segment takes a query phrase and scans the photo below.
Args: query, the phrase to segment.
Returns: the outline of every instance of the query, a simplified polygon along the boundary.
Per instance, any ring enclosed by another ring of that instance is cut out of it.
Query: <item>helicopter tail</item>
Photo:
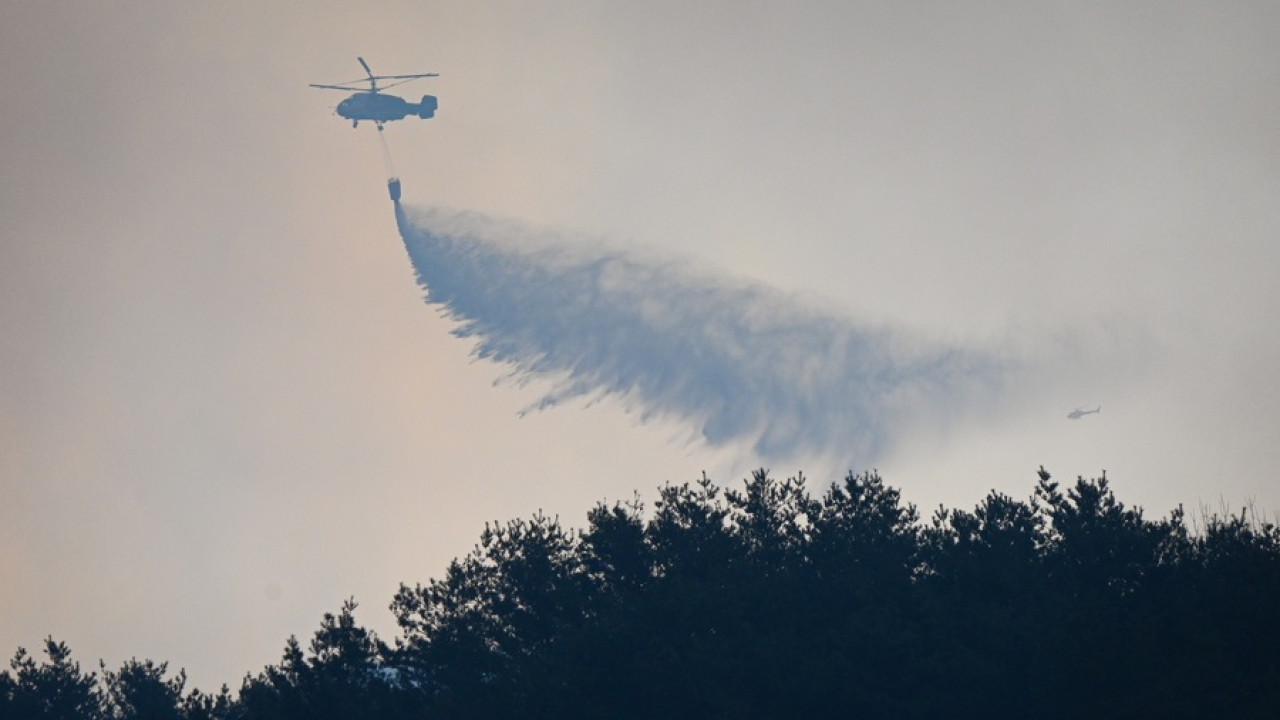
[[[424,95],[420,104],[419,104],[417,113],[420,118],[427,119],[433,117],[438,107],[438,99],[434,96],[428,95]]]

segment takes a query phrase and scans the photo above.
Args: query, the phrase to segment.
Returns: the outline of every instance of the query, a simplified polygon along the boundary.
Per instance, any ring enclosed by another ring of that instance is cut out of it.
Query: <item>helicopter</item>
[[[372,121],[381,133],[384,123],[403,119],[413,113],[424,120],[433,117],[438,106],[437,97],[425,94],[420,103],[415,104],[397,96],[382,93],[385,89],[426,77],[436,77],[439,73],[428,73],[407,75],[375,76],[363,57],[356,58],[366,72],[366,78],[338,84],[309,84],[315,88],[341,90],[354,93],[337,104],[336,112],[339,116],[351,120],[353,129],[363,120]],[[379,87],[379,80],[396,81]],[[365,84],[369,87],[359,87]]]
[[[1068,418],[1074,420],[1078,420],[1089,414],[1096,414],[1100,413],[1101,407],[1100,405],[1091,410],[1086,410],[1082,408],[1077,408],[1067,415]]]

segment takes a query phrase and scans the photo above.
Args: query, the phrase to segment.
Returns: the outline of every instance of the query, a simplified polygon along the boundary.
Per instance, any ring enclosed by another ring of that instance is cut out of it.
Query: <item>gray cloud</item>
[[[817,309],[769,287],[693,272],[677,261],[653,261],[479,215],[435,209],[408,211],[397,205],[398,226],[427,298],[457,324],[454,334],[475,340],[474,356],[508,366],[516,380],[546,379],[552,388],[534,407],[544,408],[569,399],[613,397],[643,417],[675,417],[692,423],[712,445],[746,441],[764,459],[819,453],[869,463],[891,448],[898,430],[919,413],[953,413],[957,407],[999,389],[1009,367],[991,353],[928,342],[903,329],[862,323]]]

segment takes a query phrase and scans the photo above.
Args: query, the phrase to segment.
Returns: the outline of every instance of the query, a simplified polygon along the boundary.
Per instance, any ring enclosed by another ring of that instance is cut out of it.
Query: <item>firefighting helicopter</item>
[[[372,121],[381,132],[385,123],[403,119],[413,113],[424,120],[433,117],[438,106],[437,97],[425,94],[420,103],[414,104],[400,97],[383,93],[385,89],[426,77],[436,77],[439,73],[428,73],[407,75],[375,76],[362,56],[357,59],[366,72],[367,78],[336,84],[309,84],[315,88],[341,90],[354,93],[337,104],[335,111],[338,115],[352,121],[353,129],[363,120]],[[380,87],[379,81],[393,81]]]

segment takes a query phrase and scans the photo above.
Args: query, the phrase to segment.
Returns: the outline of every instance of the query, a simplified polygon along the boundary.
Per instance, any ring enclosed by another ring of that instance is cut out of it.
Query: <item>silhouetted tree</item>
[[[152,660],[140,661],[133,659],[125,662],[117,672],[108,671],[101,663],[107,699],[108,717],[121,720],[180,720],[186,716],[183,704],[183,691],[186,681],[185,671],[180,671],[174,678],[166,679],[167,663],[155,664]]]
[[[44,641],[45,661],[38,664],[24,649],[19,649],[11,662],[14,678],[8,681],[10,696],[7,708],[14,720],[38,719],[43,720],[95,720],[104,717],[103,699],[94,673],[83,673],[78,662],[71,659],[71,652],[65,643],[55,641],[50,637]]]
[[[244,709],[231,694],[228,686],[224,683],[217,694],[209,694],[194,689],[184,698],[182,703],[183,715],[187,720],[234,720],[245,716]]]
[[[589,604],[585,594],[591,583],[572,536],[555,520],[538,513],[531,521],[518,520],[502,525],[487,525],[475,550],[463,560],[452,563],[444,580],[414,587],[402,586],[391,606],[404,636],[398,643],[397,655],[412,682],[424,695],[454,715],[462,713],[481,715],[521,705],[529,674],[536,671],[530,659],[542,655],[566,625],[581,621]],[[472,714],[454,703],[457,698],[487,698],[482,709]]]
[[[338,615],[326,613],[309,646],[309,652],[304,653],[296,637],[288,640],[280,666],[268,666],[257,678],[247,678],[241,690],[240,704],[247,717],[287,720],[306,718],[316,720],[368,717],[393,717],[403,712],[399,672],[383,663],[385,651],[374,633],[358,625],[353,617],[357,605],[354,600],[347,600]]]
[[[184,691],[186,674],[167,675],[167,664],[129,660],[117,672],[83,673],[65,645],[47,640],[43,664],[20,650],[0,679],[0,718],[291,720],[295,718],[586,718],[847,716],[878,718],[1274,717],[1280,698],[1280,529],[1250,513],[1205,516],[1193,532],[1181,508],[1154,522],[1117,500],[1105,476],[1060,487],[1042,467],[1032,495],[1024,501],[993,491],[971,510],[939,509],[928,523],[875,473],[850,474],[815,498],[800,475],[781,482],[758,470],[737,489],[722,489],[707,479],[661,488],[650,515],[638,499],[592,508],[584,530],[574,533],[545,515],[486,526],[475,549],[425,585],[402,585],[391,606],[401,632],[390,647],[356,622],[354,600],[325,617],[307,648],[290,637],[280,662],[243,681],[238,697]]]
[[[972,511],[938,509],[930,526],[922,531],[922,563],[918,571],[925,634],[935,652],[933,674],[946,689],[938,695],[947,695],[956,707],[974,707],[981,703],[997,715],[1008,712],[1023,699],[998,690],[1011,683],[1027,689],[1028,675],[1038,667],[1041,639],[1036,634],[1042,621],[1035,611],[1044,588],[1038,553],[1042,520],[1030,505],[993,491]]]

